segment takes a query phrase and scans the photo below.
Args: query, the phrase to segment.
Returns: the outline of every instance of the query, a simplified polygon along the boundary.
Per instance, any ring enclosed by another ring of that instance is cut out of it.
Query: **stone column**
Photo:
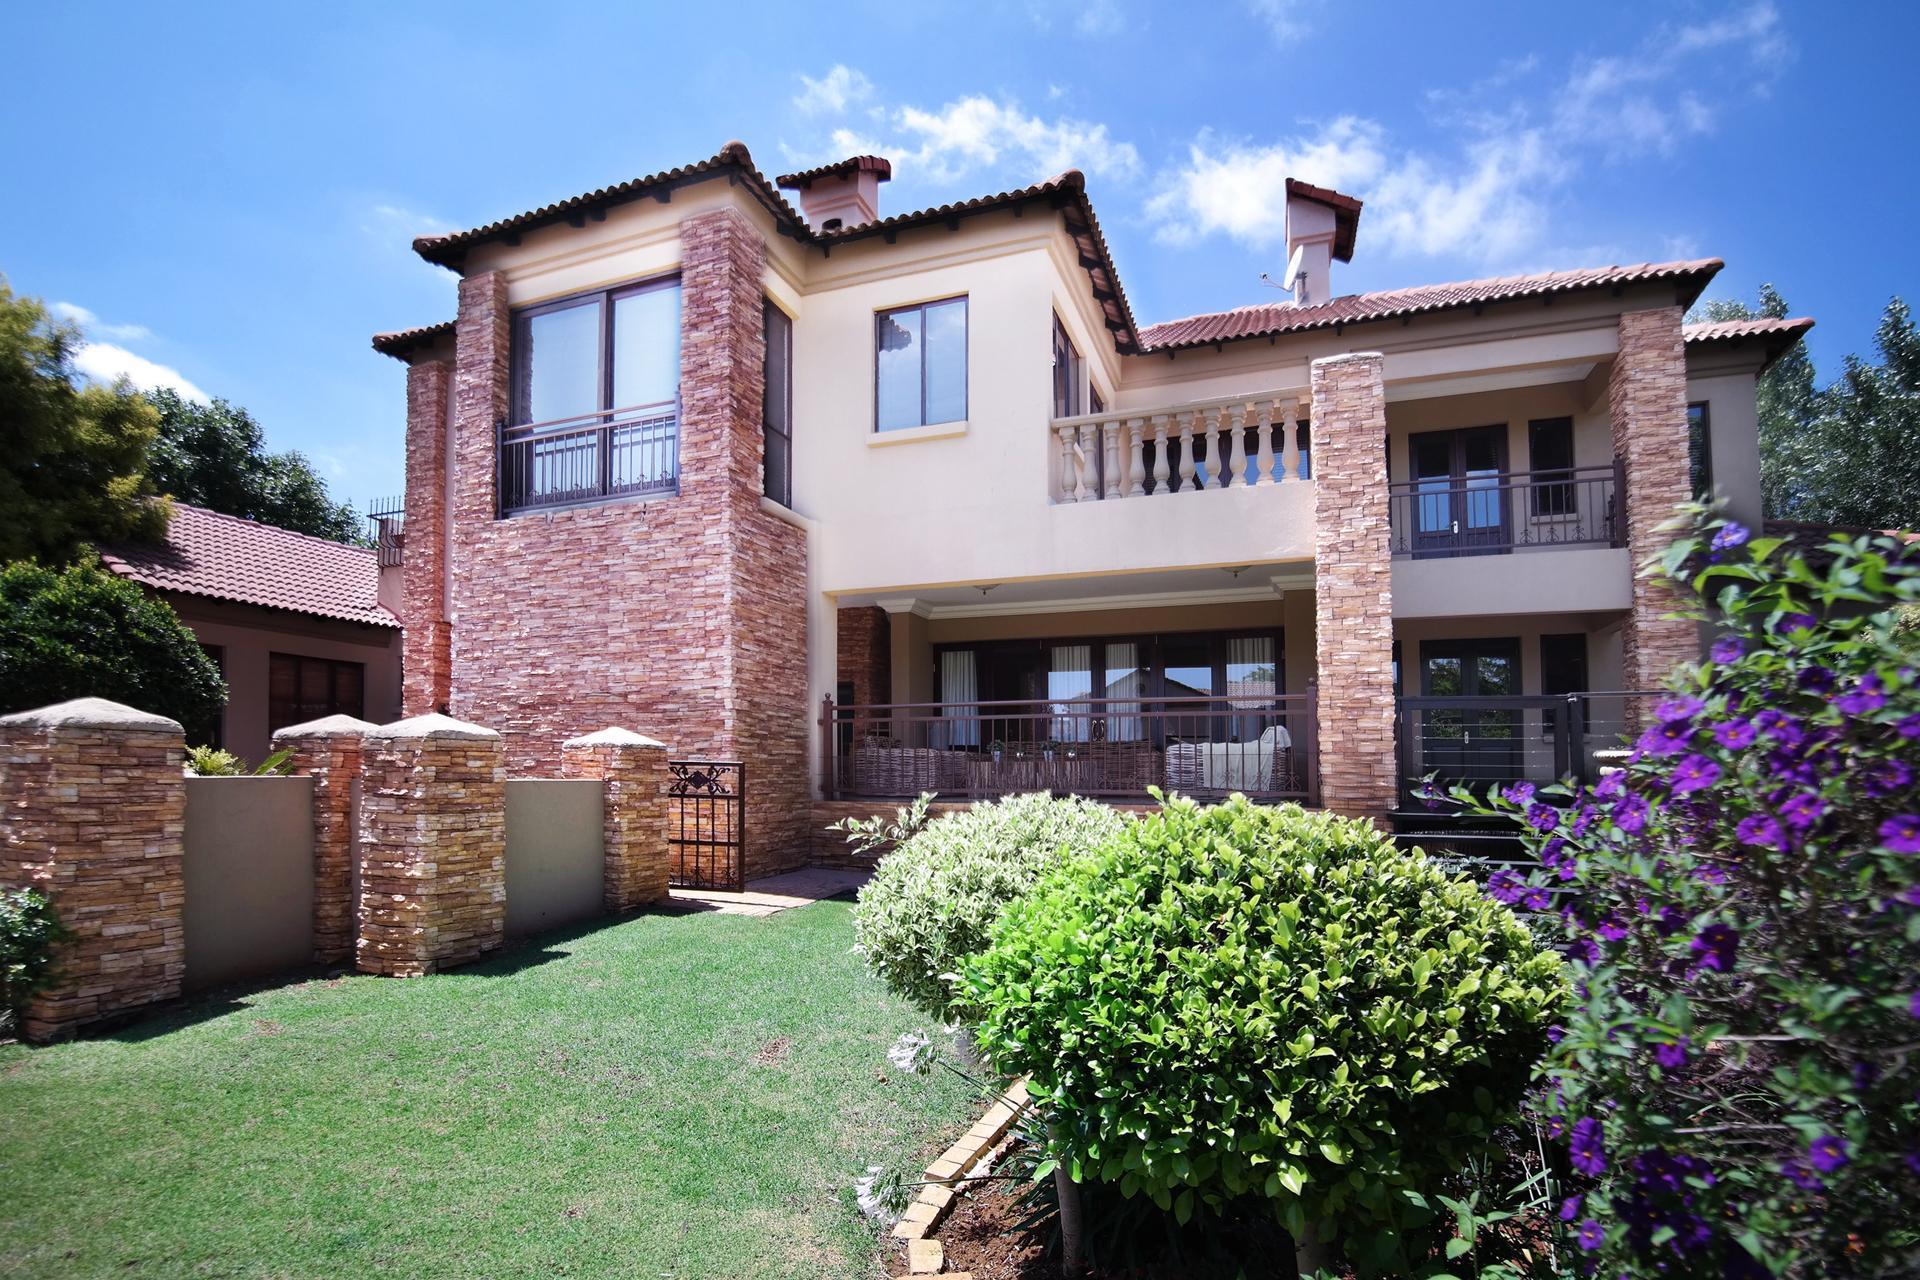
[[[318,964],[337,964],[352,959],[357,928],[354,911],[355,855],[355,810],[359,797],[364,737],[377,726],[347,715],[336,715],[275,731],[272,738],[274,750],[289,749],[295,773],[312,778],[314,885],[313,961]]]
[[[451,631],[446,590],[448,415],[452,365],[442,360],[410,365],[407,376],[406,485],[402,578],[404,590],[403,708],[410,716],[446,709],[449,697]]]
[[[1312,361],[1311,379],[1315,513],[1315,623],[1321,792],[1324,808],[1346,815],[1381,817],[1395,807],[1397,795],[1392,668],[1393,633],[1383,359],[1379,353],[1352,353]]]
[[[498,533],[498,426],[507,413],[511,323],[505,277],[497,271],[464,277],[459,284],[448,467],[452,474],[445,518],[449,529],[446,610],[451,630],[445,700],[448,714],[496,716],[504,699],[492,697],[503,676],[525,680],[525,671],[503,670],[501,660],[487,647],[499,637],[498,621],[488,613],[527,604],[510,605],[502,598],[515,583],[497,554],[489,554]],[[440,706],[417,710],[409,703],[408,712],[421,715]]]
[[[498,733],[435,713],[374,728],[365,737],[360,823],[361,901],[357,967],[365,972],[396,976],[419,976],[468,962],[500,946],[504,935],[505,881],[505,751]]]
[[[604,784],[604,907],[612,915],[667,899],[669,865],[668,832],[668,747],[655,740],[624,729],[610,728],[568,740],[563,745],[563,766],[566,777],[601,780]]]
[[[80,1026],[179,995],[184,968],[184,736],[180,723],[105,700],[84,698],[0,718],[0,886],[37,889],[46,895],[73,939],[61,949],[56,981],[24,1011],[22,1031],[31,1040],[67,1036]]]
[[[1615,453],[1624,461],[1627,545],[1635,568],[1660,556],[1672,539],[1659,529],[1691,495],[1686,410],[1686,370],[1681,310],[1678,306],[1622,313],[1618,321],[1619,352],[1609,377],[1609,407]],[[1694,622],[1666,617],[1685,601],[1663,578],[1635,576],[1632,589],[1632,605],[1623,632],[1623,674],[1627,689],[1657,689],[1676,665],[1700,657],[1699,632]]]

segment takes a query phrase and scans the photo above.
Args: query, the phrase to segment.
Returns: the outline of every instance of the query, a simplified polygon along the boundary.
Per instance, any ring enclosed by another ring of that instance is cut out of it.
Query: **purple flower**
[[[1869,796],[1880,797],[1891,795],[1911,785],[1914,776],[1912,768],[1902,760],[1888,759],[1878,763],[1867,771],[1863,780],[1863,788]]]
[[[1916,1019],[1920,1019],[1920,991],[1916,991],[1910,996],[1908,1009],[1910,1016]]]
[[[1791,1182],[1802,1190],[1817,1191],[1823,1189],[1824,1184],[1804,1162],[1792,1161],[1782,1166],[1782,1173]]]
[[[1601,922],[1596,931],[1603,938],[1609,941],[1620,941],[1629,936],[1629,930],[1616,917],[1610,916]]]
[[[1751,745],[1757,737],[1757,731],[1752,721],[1743,719],[1718,724],[1713,729],[1713,736],[1720,745],[1729,749],[1742,749]]]
[[[1531,911],[1545,911],[1551,908],[1552,904],[1551,892],[1545,888],[1530,888],[1524,893],[1520,904],[1523,909]]]
[[[1554,831],[1560,824],[1560,813],[1550,805],[1538,803],[1529,807],[1526,812],[1526,818],[1529,825],[1539,831]]]
[[[1806,734],[1803,726],[1787,714],[1768,707],[1754,716],[1754,725],[1774,742],[1784,747],[1797,747],[1805,741]]]
[[[1799,631],[1810,631],[1818,625],[1817,619],[1807,613],[1791,612],[1782,615],[1774,624],[1775,631],[1779,634],[1789,636]]]
[[[1592,790],[1595,798],[1611,798],[1621,794],[1624,788],[1625,778],[1623,772],[1615,771],[1603,775],[1600,781]]]
[[[1887,702],[1878,673],[1870,673],[1854,687],[1833,700],[1835,707],[1844,714],[1855,716],[1868,714],[1883,707]]]
[[[1564,947],[1565,954],[1571,959],[1579,961],[1590,967],[1598,963],[1600,956],[1597,944],[1590,938],[1581,938],[1570,942]]]
[[[1583,1250],[1591,1251],[1598,1250],[1604,1242],[1605,1233],[1600,1223],[1590,1218],[1580,1222],[1577,1235],[1577,1242]]]
[[[1559,1209],[1559,1216],[1562,1221],[1570,1222],[1579,1216],[1584,1198],[1582,1194],[1575,1194],[1565,1199]]]
[[[1488,878],[1487,891],[1496,901],[1509,905],[1517,904],[1527,892],[1527,885],[1504,868],[1496,871]]]
[[[1911,740],[1920,738],[1920,713],[1915,713],[1904,718],[1897,723],[1896,730],[1900,737]]]
[[[1845,1166],[1849,1161],[1847,1144],[1843,1138],[1829,1134],[1815,1139],[1809,1146],[1808,1160],[1812,1167],[1822,1173],[1832,1173]]]
[[[1559,1024],[1551,1024],[1547,1029],[1546,1034],[1550,1044],[1558,1045],[1565,1037],[1565,1027]]]
[[[1685,720],[1667,720],[1644,732],[1636,742],[1636,749],[1644,755],[1654,757],[1671,756],[1685,750],[1694,732]]]
[[[1879,826],[1879,834],[1882,844],[1891,851],[1901,853],[1920,853],[1920,815],[1902,814],[1889,818]]]
[[[1657,1045],[1654,1052],[1656,1062],[1662,1067],[1668,1070],[1677,1070],[1684,1067],[1690,1059],[1689,1049],[1690,1043],[1685,1037],[1676,1043],[1665,1043]]]
[[[1706,927],[1690,942],[1690,949],[1698,958],[1697,963],[1700,968],[1725,973],[1731,971],[1734,966],[1739,940],[1737,932],[1728,925],[1717,923]]]
[[[1737,636],[1726,636],[1717,640],[1711,648],[1711,657],[1713,662],[1724,665],[1736,662],[1744,655],[1744,642]]]
[[[1655,929],[1663,937],[1672,937],[1686,928],[1690,918],[1683,909],[1675,905],[1670,904],[1662,908],[1655,916]]]
[[[1718,764],[1699,754],[1689,754],[1680,760],[1675,768],[1671,784],[1672,793],[1678,795],[1705,789],[1713,784],[1720,777],[1720,768]]]
[[[1704,705],[1700,699],[1688,696],[1663,700],[1657,705],[1654,712],[1656,720],[1662,724],[1689,721],[1701,711]]]
[[[1599,1177],[1607,1167],[1605,1155],[1602,1124],[1598,1119],[1588,1116],[1581,1119],[1574,1124],[1569,1140],[1571,1163],[1576,1170],[1589,1176]]]
[[[1783,832],[1779,823],[1772,817],[1764,814],[1755,814],[1741,820],[1736,829],[1736,836],[1743,843],[1766,848],[1780,848],[1783,844]]]
[[[1734,522],[1728,522],[1715,533],[1710,544],[1712,550],[1728,550],[1744,545],[1750,537],[1750,532],[1746,527]]]
[[[1524,807],[1532,801],[1536,793],[1536,788],[1531,782],[1521,781],[1515,783],[1504,791],[1504,796],[1507,801],[1517,806]]]
[[[1628,834],[1638,833],[1644,828],[1650,812],[1650,806],[1645,797],[1635,794],[1628,794],[1620,799],[1614,806],[1611,813],[1611,821],[1621,831]]]
[[[1824,815],[1826,807],[1824,802],[1818,795],[1804,792],[1790,797],[1779,808],[1779,812],[1786,825],[1797,831],[1805,831]]]

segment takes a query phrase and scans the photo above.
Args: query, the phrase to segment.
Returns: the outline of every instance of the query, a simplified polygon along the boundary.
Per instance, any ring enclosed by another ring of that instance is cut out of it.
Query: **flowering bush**
[[[1544,1068],[1543,1115],[1584,1186],[1560,1212],[1596,1275],[1911,1276],[1920,1273],[1912,1206],[1920,1197],[1920,684],[1891,642],[1895,605],[1920,599],[1920,558],[1892,538],[1834,543],[1816,565],[1699,508],[1660,569],[1710,603],[1722,632],[1707,661],[1675,673],[1669,697],[1652,709],[1625,766],[1587,789],[1514,787],[1487,803],[1455,791],[1467,808],[1518,816],[1543,869],[1527,879],[1496,874],[1489,886],[1498,899],[1557,914],[1565,950],[1578,961],[1579,997]]]
[[[872,970],[894,991],[941,1020],[960,1018],[951,979],[965,959],[985,948],[991,926],[1011,900],[1028,890],[1048,867],[1063,856],[1083,854],[1124,828],[1128,820],[1109,806],[1077,798],[1056,799],[1039,792],[984,804],[928,822],[877,863],[872,879],[860,890],[854,916],[857,943]]]
[[[1281,1221],[1298,1241],[1317,1237],[1367,1274],[1402,1274],[1435,1243],[1429,1195],[1490,1144],[1494,1128],[1523,1098],[1562,990],[1561,962],[1469,880],[1449,878],[1417,851],[1401,851],[1371,824],[1289,806],[1258,807],[1239,796],[1210,809],[1176,797],[1087,856],[1059,866],[999,920],[990,949],[967,966],[963,980],[984,1016],[979,1039],[997,1068],[1030,1074],[1030,1094],[1054,1119],[1053,1152],[1077,1182],[1103,1181],[1187,1220],[1197,1214],[1237,1216],[1251,1209]]]

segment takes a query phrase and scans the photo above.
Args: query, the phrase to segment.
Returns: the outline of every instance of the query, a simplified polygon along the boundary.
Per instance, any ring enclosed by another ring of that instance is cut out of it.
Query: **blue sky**
[[[1710,296],[1750,296],[1769,279],[1819,324],[1811,342],[1823,382],[1848,350],[1865,353],[1889,295],[1920,301],[1911,56],[1920,46],[1920,5],[1735,3],[1427,5],[1295,0],[1159,7],[1126,0],[880,4],[841,0],[829,6],[507,5],[41,5],[9,14],[7,122],[0,126],[0,274],[90,324],[89,370],[187,386],[249,407],[276,448],[301,448],[354,503],[402,489],[403,370],[368,349],[369,334],[451,317],[455,277],[412,256],[413,234],[472,225],[709,154],[737,136],[769,173],[871,149],[896,161],[882,205],[890,213],[1026,183],[1070,166],[1083,168],[1137,317],[1144,323],[1273,298],[1257,275],[1283,266],[1278,188],[1289,173],[1366,199],[1355,262],[1335,271],[1337,293],[1521,271],[1712,254],[1728,261]]]

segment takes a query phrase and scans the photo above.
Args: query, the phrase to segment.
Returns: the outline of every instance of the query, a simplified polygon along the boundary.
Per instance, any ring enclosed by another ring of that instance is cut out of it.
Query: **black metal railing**
[[[931,791],[951,799],[977,799],[1037,791],[1146,803],[1150,786],[1210,799],[1237,792],[1265,801],[1319,802],[1314,689],[1302,694],[1102,698],[1081,697],[1062,700],[840,705],[826,698],[821,715],[823,786],[828,798],[893,798]]]
[[[668,401],[519,426],[499,426],[499,502],[502,515],[631,497],[676,493],[678,488],[678,402]]]
[[[1544,784],[1568,778],[1585,784],[1597,780],[1607,751],[1621,750],[1647,721],[1652,701],[1669,695],[1657,692],[1605,691],[1568,695],[1483,696],[1408,696],[1397,699],[1398,771],[1406,801],[1418,802],[1427,778],[1434,777],[1442,788],[1455,783],[1500,785],[1523,780]]]
[[[404,523],[404,499],[400,497],[370,499],[367,508],[368,535],[376,549],[378,564],[384,568],[401,564],[402,536]]]
[[[1626,533],[1622,500],[1625,490],[1622,465],[1617,458],[1613,464],[1521,473],[1498,473],[1467,477],[1439,477],[1391,484],[1389,494],[1392,555],[1400,559],[1505,553],[1528,547],[1624,546]]]

